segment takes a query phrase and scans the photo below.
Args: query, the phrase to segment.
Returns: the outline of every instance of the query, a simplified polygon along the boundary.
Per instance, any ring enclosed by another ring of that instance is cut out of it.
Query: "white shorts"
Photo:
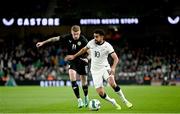
[[[103,80],[106,80],[107,82],[107,80],[110,76],[108,72],[109,69],[105,68],[98,70],[94,71],[96,70],[91,70],[92,77],[93,79],[93,83],[95,87],[96,88],[103,87]]]

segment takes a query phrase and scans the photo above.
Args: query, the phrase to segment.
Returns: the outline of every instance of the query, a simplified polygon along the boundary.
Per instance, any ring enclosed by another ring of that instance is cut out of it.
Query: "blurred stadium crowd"
[[[147,77],[154,81],[171,80],[177,81],[180,80],[180,61],[178,52],[178,48],[177,48],[179,41],[171,39],[164,40],[164,38],[149,38],[147,39],[141,39],[137,42],[131,39],[127,39],[124,41],[120,40],[121,43],[110,39],[109,42],[112,43],[120,59],[117,69],[116,74],[116,80],[135,80],[138,84],[142,84],[145,77]],[[36,49],[35,44],[39,39],[34,39],[30,41],[12,41],[4,42],[3,45],[4,48],[1,48],[0,52],[0,79],[5,81],[6,75],[12,76],[16,80],[55,80],[68,79],[67,72],[68,74],[68,64],[64,60],[66,53],[66,48],[57,43],[48,45],[42,48]],[[91,76],[88,78],[91,79]]]

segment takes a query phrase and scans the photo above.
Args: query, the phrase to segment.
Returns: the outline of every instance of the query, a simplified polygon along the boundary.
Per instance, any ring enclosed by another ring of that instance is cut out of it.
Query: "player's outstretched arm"
[[[47,43],[52,42],[58,41],[60,37],[58,35],[57,37],[53,37],[41,42],[36,43],[36,47],[40,47]]]
[[[89,48],[85,47],[80,50],[80,51],[73,55],[68,55],[65,57],[65,61],[72,60],[81,55],[88,51],[88,49]]]
[[[111,55],[111,56],[113,59],[113,63],[111,67],[111,73],[109,74],[114,75],[115,74],[115,70],[117,65],[119,61],[119,59],[116,53],[114,51]]]

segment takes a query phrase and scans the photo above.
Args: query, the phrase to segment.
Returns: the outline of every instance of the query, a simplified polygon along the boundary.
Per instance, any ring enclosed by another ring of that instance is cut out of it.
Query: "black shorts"
[[[78,58],[78,59],[73,60],[69,62],[69,66],[70,65],[69,69],[73,69],[74,70],[80,75],[87,75],[88,71],[89,71],[88,64],[88,63],[83,60],[82,60]]]

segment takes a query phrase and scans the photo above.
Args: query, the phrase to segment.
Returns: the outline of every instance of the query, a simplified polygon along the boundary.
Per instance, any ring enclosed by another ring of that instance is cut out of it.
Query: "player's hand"
[[[64,60],[66,61],[71,60],[72,60],[76,57],[73,55],[67,55]]]
[[[44,45],[44,43],[42,42],[38,42],[36,45],[36,47],[40,47]]]

